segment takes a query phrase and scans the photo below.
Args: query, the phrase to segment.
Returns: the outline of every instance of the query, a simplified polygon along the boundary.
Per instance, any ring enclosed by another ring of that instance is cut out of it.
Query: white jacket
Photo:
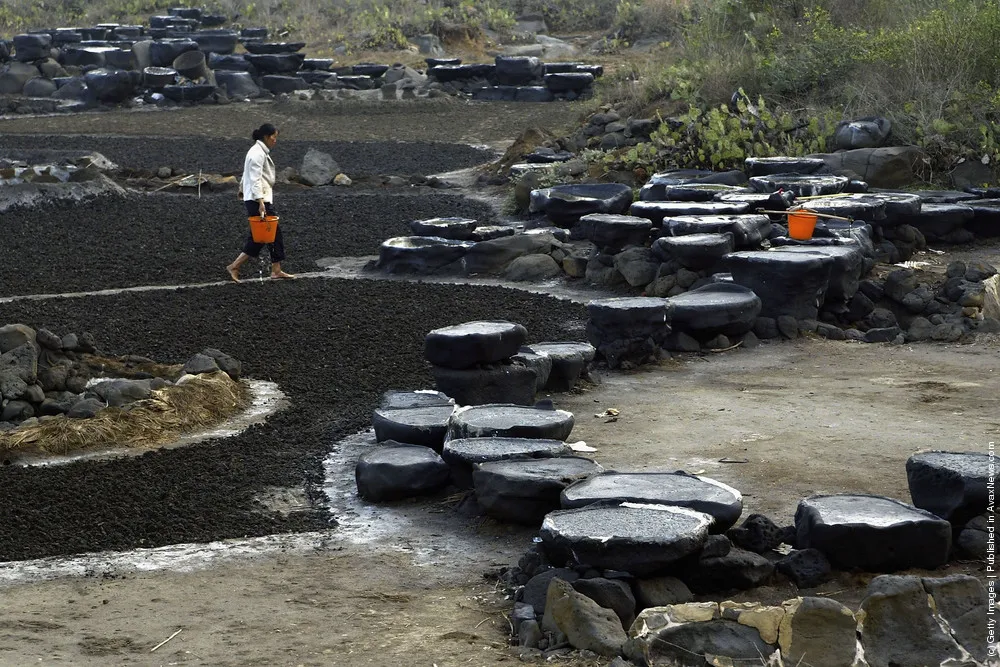
[[[244,200],[250,200],[257,201],[261,199],[268,203],[273,203],[273,187],[276,175],[275,166],[269,154],[269,150],[263,142],[258,139],[246,154],[243,174],[240,185]]]

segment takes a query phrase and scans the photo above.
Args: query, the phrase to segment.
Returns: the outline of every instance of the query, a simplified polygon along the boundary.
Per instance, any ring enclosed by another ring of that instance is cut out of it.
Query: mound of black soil
[[[0,139],[0,155],[4,148],[97,151],[121,167],[136,170],[155,170],[163,165],[187,173],[242,174],[244,157],[252,142],[248,140],[181,136],[168,138],[156,137],[27,135],[5,134]],[[447,172],[470,167],[488,162],[495,157],[492,151],[465,145],[431,142],[351,141],[284,141],[279,136],[279,142],[272,153],[277,169],[292,166],[298,170],[308,149],[312,148],[331,154],[344,172],[352,177],[379,175],[427,175]]]
[[[330,515],[321,507],[322,459],[341,437],[370,426],[371,413],[384,390],[428,388],[432,382],[422,355],[425,332],[469,320],[505,318],[526,325],[531,340],[580,340],[584,307],[508,289],[395,282],[313,279],[288,282],[250,283],[211,288],[0,304],[0,322],[20,322],[61,332],[92,331],[105,353],[144,355],[163,362],[179,362],[206,347],[218,347],[242,360],[246,376],[275,381],[289,396],[293,407],[241,435],[185,448],[151,452],[139,457],[28,468],[9,465],[0,469],[0,561],[111,549],[124,549],[316,529],[331,525]],[[269,487],[304,487],[316,503],[316,510],[284,516],[267,510],[255,497]]]
[[[84,205],[70,204],[5,213],[0,230],[4,261],[0,267],[0,296],[72,292],[142,285],[180,284],[228,279],[224,269],[242,248],[248,232],[245,209],[234,192],[197,197],[186,194],[136,194],[126,199],[103,198]],[[451,194],[432,193],[422,194],[348,193],[330,188],[276,194],[275,203],[280,216],[287,256],[284,268],[291,272],[316,270],[315,261],[323,257],[377,255],[381,242],[394,236],[409,235],[409,221],[446,215],[475,218],[488,225],[496,219],[488,205]],[[260,268],[253,262],[245,268],[245,276],[256,276]]]

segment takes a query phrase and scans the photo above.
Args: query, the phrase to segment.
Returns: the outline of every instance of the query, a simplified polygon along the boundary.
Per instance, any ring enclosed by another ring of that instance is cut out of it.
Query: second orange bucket
[[[249,221],[252,239],[256,243],[273,243],[276,235],[279,218],[278,216],[266,216],[262,218],[258,216],[249,216]]]
[[[810,240],[813,235],[818,217],[814,212],[801,211],[789,211],[787,216],[788,222],[788,234],[790,238],[801,240]]]

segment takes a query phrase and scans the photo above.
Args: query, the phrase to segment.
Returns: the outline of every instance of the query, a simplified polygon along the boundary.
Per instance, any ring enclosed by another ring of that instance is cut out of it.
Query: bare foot
[[[297,277],[292,274],[287,273],[283,271],[276,273],[272,273],[270,277],[272,279],[293,279]]]
[[[240,283],[239,276],[239,272],[238,268],[235,268],[231,266],[227,266],[226,269],[230,276],[232,281],[236,283]]]

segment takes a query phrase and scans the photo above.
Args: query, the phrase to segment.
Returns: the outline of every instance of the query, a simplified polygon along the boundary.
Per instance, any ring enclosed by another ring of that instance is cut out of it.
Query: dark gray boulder
[[[549,512],[560,509],[560,494],[568,485],[602,472],[603,468],[594,461],[582,457],[564,456],[551,458],[502,460],[482,463],[475,468],[473,474],[473,485],[478,502],[490,516],[505,521],[534,525],[539,524]]]
[[[224,70],[217,70],[214,74],[219,87],[223,89],[230,98],[237,99],[252,99],[260,96],[260,90],[250,73],[246,71]]]
[[[490,437],[464,438],[447,440],[444,445],[442,457],[450,465],[453,481],[460,487],[471,488],[473,483],[472,477],[475,466],[483,463],[516,459],[550,458],[572,455],[572,449],[564,441],[530,438]]]
[[[454,240],[474,240],[474,233],[478,225],[477,220],[457,217],[439,217],[430,219],[410,221],[409,225],[411,232],[416,236],[436,237]]]
[[[198,44],[198,49],[205,53],[216,53],[222,55],[232,54],[239,41],[239,35],[236,31],[230,30],[200,30],[191,34],[190,38]]]
[[[725,259],[726,266],[732,274],[734,282],[750,289],[762,300],[761,316],[774,318],[786,315],[798,320],[815,320],[828,288],[834,261],[832,257],[815,253],[798,253],[771,251],[742,251],[728,254]]]
[[[265,54],[261,55],[249,54],[244,56],[247,61],[262,75],[288,75],[297,71],[301,65],[304,58],[303,54],[291,53],[283,54]]]
[[[716,661],[728,658],[725,664],[749,664],[758,663],[775,652],[777,647],[763,641],[756,629],[728,619],[718,619],[704,622],[673,625],[657,631],[655,637],[648,640],[650,664],[676,665],[686,667],[700,667],[706,664],[705,655],[713,656]]]
[[[387,441],[362,455],[357,463],[355,474],[358,493],[361,498],[373,502],[396,500],[436,492],[447,484],[449,477],[448,466],[435,451],[427,447]]]
[[[520,86],[514,88],[514,101],[523,102],[531,102],[542,103],[554,101],[555,98],[553,92],[546,87],[542,86]]]
[[[886,190],[880,190],[867,193],[866,197],[880,201],[884,203],[885,218],[878,223],[883,227],[894,227],[906,223],[910,216],[918,214],[922,207],[923,201],[920,196],[914,193]]]
[[[856,244],[845,245],[823,246],[808,245],[802,246],[782,246],[773,252],[817,254],[831,259],[830,275],[822,301],[826,305],[838,304],[846,306],[858,290],[865,266],[865,256],[861,247]]]
[[[555,511],[545,516],[540,533],[544,550],[552,562],[572,562],[602,569],[625,571],[637,576],[651,575],[700,550],[707,536],[712,517],[692,510],[661,505],[643,505],[631,503],[596,503],[583,508]]]
[[[437,388],[455,399],[458,404],[465,406],[505,403],[523,405],[532,405],[535,401],[537,378],[536,372],[532,368],[516,363],[495,363],[460,369],[431,365],[431,372]]]
[[[21,93],[27,97],[45,98],[50,97],[56,92],[57,88],[56,84],[48,79],[41,77],[37,77],[28,81],[24,86]]]
[[[577,92],[585,90],[593,85],[595,79],[594,75],[588,72],[567,72],[565,73],[546,73],[544,79],[546,88],[554,93],[563,93],[572,91]]]
[[[839,569],[859,569],[876,572],[920,567],[931,569],[946,564],[951,546],[952,530],[950,523],[924,510],[918,509],[896,500],[879,496],[842,494],[825,496],[814,496],[800,501],[795,518],[797,548],[817,548]]]
[[[786,576],[799,588],[815,588],[830,579],[832,572],[832,568],[827,558],[817,549],[808,548],[794,551],[790,554],[776,563],[775,567],[778,572]]]
[[[500,85],[522,86],[544,79],[544,64],[539,58],[523,56],[505,56],[501,55],[495,57],[495,76]]]
[[[391,441],[428,447],[440,453],[442,449],[450,420],[455,408],[454,404],[445,404],[403,408],[379,408],[373,412],[373,423],[377,442]]]
[[[430,274],[438,272],[461,259],[474,244],[469,242],[455,241],[440,238],[411,236],[390,238],[381,244],[377,266],[386,273],[401,273]]]
[[[780,190],[793,192],[797,197],[830,195],[843,192],[850,180],[848,177],[828,175],[773,174],[765,176],[758,176],[750,178],[750,187],[760,193],[771,193]]]
[[[200,374],[219,372],[220,368],[214,358],[203,353],[198,353],[189,358],[184,365],[182,369],[182,373],[195,375]]]
[[[150,44],[149,51],[149,55],[152,66],[161,67],[172,67],[174,60],[185,52],[198,50],[198,43],[190,39],[163,39],[154,41]]]
[[[711,557],[702,557],[695,562],[688,563],[677,575],[689,587],[692,592],[698,595],[731,590],[747,590],[761,585],[771,577],[774,571],[773,563],[761,555],[734,547],[725,556]]]
[[[535,254],[517,258],[509,264],[503,274],[506,279],[513,282],[540,282],[554,279],[562,276],[563,272],[561,267],[557,261],[549,255]]]
[[[567,582],[572,583],[579,579],[579,574],[568,568],[552,568],[533,576],[525,585],[521,594],[521,600],[532,607],[539,618],[544,614],[547,595],[550,583],[557,578]]]
[[[925,200],[919,212],[909,217],[906,222],[919,230],[928,241],[951,243],[960,242],[965,242],[965,236],[960,233],[965,231],[965,225],[974,219],[975,213],[971,207],[963,204],[953,203],[930,203]]]
[[[128,71],[122,70],[97,69],[88,72],[83,76],[88,89],[98,101],[109,103],[121,103],[132,97],[135,92],[137,81]]]
[[[612,501],[660,505],[688,508],[711,516],[713,520],[710,530],[714,533],[724,532],[737,521],[742,511],[742,495],[736,490],[715,480],[680,472],[637,472],[631,473],[607,472],[576,483],[566,488],[562,495],[562,507],[566,509],[580,508],[595,502]]]
[[[731,231],[722,233],[693,234],[678,236],[666,236],[656,239],[651,246],[654,253],[661,261],[675,260],[683,267],[694,271],[707,270],[718,265],[723,257],[735,250],[735,240]]]
[[[671,327],[676,332],[683,332],[700,341],[708,341],[720,334],[732,338],[738,338],[751,331],[762,309],[762,301],[752,290],[741,285],[723,282],[705,285],[668,299],[671,305]]]
[[[221,55],[213,53],[208,55],[207,63],[209,68],[215,71],[217,78],[220,70],[249,72],[255,69],[253,64],[242,55]]]
[[[470,368],[479,364],[493,363],[506,360],[517,353],[526,340],[528,331],[522,325],[504,321],[473,321],[433,330],[425,336],[424,347],[424,356],[429,362],[438,366],[459,369]]]
[[[182,85],[166,85],[161,90],[162,94],[167,98],[175,102],[198,102],[206,99],[216,91],[216,86],[212,84],[197,84],[190,83]]]
[[[304,81],[301,77],[276,74],[268,74],[261,77],[261,87],[266,90],[274,94],[287,93],[292,93],[296,91],[309,89],[309,84]]]
[[[950,522],[956,526],[961,526],[976,516],[986,511],[989,497],[988,488],[993,460],[988,454],[980,452],[953,452],[936,451],[915,454],[906,461],[907,482],[914,506],[928,511]]]
[[[764,554],[776,549],[782,543],[785,531],[764,515],[755,513],[748,516],[739,527],[731,528],[726,535],[736,546],[755,553]]]
[[[597,183],[593,184],[580,184],[560,185],[531,191],[529,212],[536,213],[543,213],[556,225],[570,227],[584,216],[595,213],[614,214],[624,214],[632,203],[632,189],[628,185],[615,183]]]
[[[557,240],[549,231],[538,233],[525,233],[483,241],[471,244],[461,262],[466,274],[484,274],[501,273],[513,261],[519,257],[534,254],[549,254]]]
[[[527,350],[527,348],[522,348],[518,353],[511,357],[511,361],[531,369],[535,372],[536,376],[535,394],[541,392],[544,388],[552,371],[553,361],[549,356],[545,355],[536,354]]]
[[[746,202],[683,202],[661,201],[640,201],[632,204],[629,210],[630,215],[649,219],[655,227],[663,226],[672,235],[680,235],[670,232],[664,222],[666,218],[713,216],[737,216],[751,213],[751,204]],[[703,228],[687,233],[703,233],[728,230],[713,230]]]
[[[96,398],[85,398],[75,403],[66,414],[67,418],[80,419],[91,418],[108,406],[100,400]]]
[[[582,216],[572,228],[571,238],[588,240],[607,252],[614,252],[630,245],[644,245],[649,237],[652,224],[648,219],[634,216],[611,214],[595,213]]]
[[[166,383],[161,379],[155,384],[150,380],[113,379],[98,383],[89,388],[85,397],[96,397],[110,407],[120,407],[132,402],[150,398],[153,388],[162,388]]]
[[[449,439],[496,437],[532,438],[564,441],[568,439],[574,424],[574,416],[567,411],[546,409],[522,405],[504,404],[497,404],[470,407],[456,411],[449,426]]]
[[[973,210],[973,219],[965,223],[965,229],[971,232],[978,238],[994,238],[1000,236],[1000,198],[969,201],[966,205]]]
[[[573,588],[582,594],[593,600],[602,607],[613,610],[618,617],[622,624],[623,628],[629,628],[635,619],[636,599],[627,583],[621,580],[596,577],[595,578],[579,579],[571,583]]]
[[[887,218],[886,208],[888,203],[885,198],[868,194],[850,194],[836,197],[822,198],[809,201],[803,208],[816,213],[850,218],[855,221],[864,221],[873,224],[878,225]],[[860,226],[863,222],[856,222]]]
[[[13,37],[14,56],[17,61],[24,62],[36,61],[49,56],[51,52],[52,38],[50,34],[36,33],[29,34],[20,34]]]
[[[573,389],[596,355],[596,349],[588,343],[580,342],[542,342],[526,346],[525,349],[533,353],[549,357],[552,362],[552,366],[543,389],[556,392],[565,392]]]
[[[834,143],[836,148],[840,150],[848,150],[872,148],[884,146],[890,135],[892,126],[891,121],[883,117],[866,117],[859,119],[839,122],[834,131]]]
[[[925,204],[967,204],[978,199],[978,195],[974,193],[958,190],[920,190],[915,192]]]

